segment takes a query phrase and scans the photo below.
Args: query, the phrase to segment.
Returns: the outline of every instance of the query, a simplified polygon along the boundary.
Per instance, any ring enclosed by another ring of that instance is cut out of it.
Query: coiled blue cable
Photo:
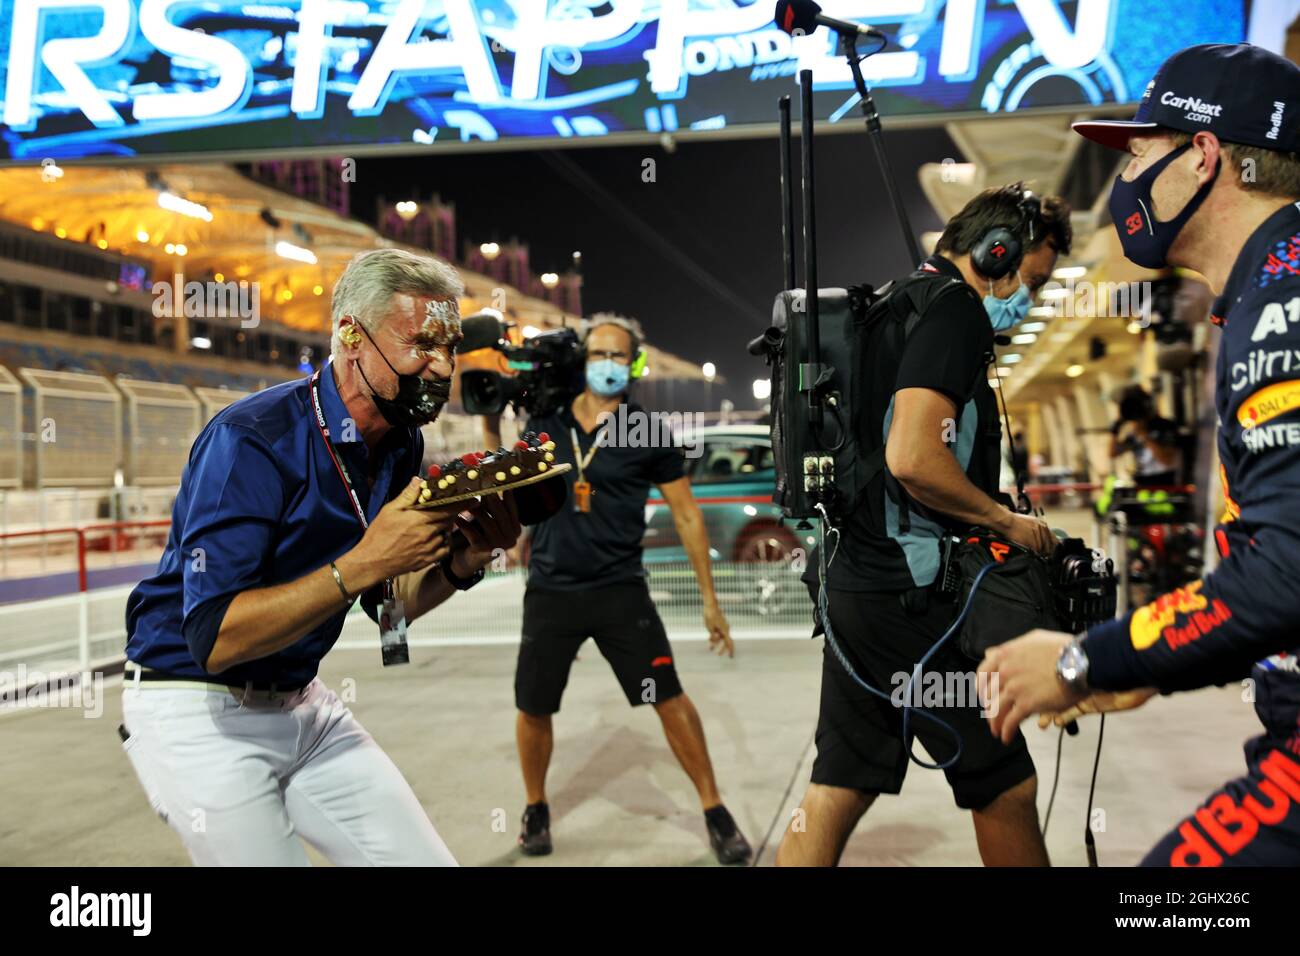
[[[910,726],[911,705],[913,683],[922,675],[926,663],[959,629],[968,614],[977,590],[984,577],[995,565],[991,563],[981,568],[974,580],[969,594],[961,611],[945,632],[916,665],[904,688],[903,721],[904,743],[910,760],[926,769],[943,770],[956,765],[964,752],[960,734],[952,725],[923,709],[917,708],[918,715],[934,722],[951,736],[955,743],[956,752],[950,759],[941,763],[927,763],[913,754]],[[826,563],[823,548],[819,549],[822,555],[819,585],[818,608],[828,645],[852,680],[868,692],[893,704],[892,697],[864,681],[856,672],[834,638],[828,612],[828,601],[825,580]]]

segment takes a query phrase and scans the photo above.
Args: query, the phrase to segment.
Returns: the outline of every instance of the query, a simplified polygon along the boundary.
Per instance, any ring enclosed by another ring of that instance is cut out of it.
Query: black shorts
[[[956,616],[956,605],[932,603],[922,612],[905,610],[898,594],[828,590],[829,614],[836,641],[862,680],[893,697],[893,701],[876,697],[854,682],[828,647],[824,648],[821,699],[812,782],[870,793],[899,794],[909,763],[903,740],[903,682]],[[955,634],[928,663],[912,699],[955,729],[962,739],[962,757],[945,772],[958,808],[981,809],[1004,792],[1036,774],[1022,734],[1008,746],[993,737],[974,691],[977,664],[954,646],[958,638]],[[909,732],[922,743],[934,763],[944,763],[956,753],[953,735],[912,709]],[[953,706],[935,706],[947,692],[957,695]]]
[[[644,580],[612,584],[579,591],[550,591],[529,587],[524,598],[523,625],[515,678],[516,707],[525,713],[541,716],[558,712],[573,660],[581,644],[590,636],[612,668],[630,705],[664,702],[683,693],[666,633]]]
[[[1142,862],[1142,866],[1206,867],[1237,866],[1300,866],[1300,735],[1284,742],[1264,735],[1246,742],[1247,774],[1230,782],[1211,795],[1194,814],[1184,819],[1151,850]]]

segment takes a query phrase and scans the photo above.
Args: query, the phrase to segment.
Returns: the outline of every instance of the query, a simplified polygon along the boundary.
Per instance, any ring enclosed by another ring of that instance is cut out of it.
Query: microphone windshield
[[[483,313],[465,317],[460,324],[463,338],[456,350],[459,353],[465,353],[484,348],[495,346],[501,339],[504,333],[501,321],[494,315]]]
[[[812,0],[778,0],[775,10],[774,22],[785,33],[792,34],[797,30],[804,35],[811,34],[817,27],[816,16],[821,13],[821,7]]]

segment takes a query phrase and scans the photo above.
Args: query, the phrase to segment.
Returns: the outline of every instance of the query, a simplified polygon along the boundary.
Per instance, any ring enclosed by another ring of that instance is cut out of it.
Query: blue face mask
[[[620,394],[627,390],[629,379],[629,366],[610,359],[589,362],[586,367],[586,380],[591,390],[599,396],[609,398]]]
[[[1008,299],[1000,299],[991,294],[984,296],[983,303],[995,332],[1005,331],[1023,321],[1027,316],[1032,301],[1027,287],[1021,282],[1016,291]]]

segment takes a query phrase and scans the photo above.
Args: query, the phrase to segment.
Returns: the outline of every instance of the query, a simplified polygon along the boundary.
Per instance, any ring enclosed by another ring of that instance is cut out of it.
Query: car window
[[[704,452],[693,464],[690,475],[692,484],[719,483],[746,479],[753,474],[772,470],[774,466],[771,446],[740,441],[708,441],[705,446]]]

